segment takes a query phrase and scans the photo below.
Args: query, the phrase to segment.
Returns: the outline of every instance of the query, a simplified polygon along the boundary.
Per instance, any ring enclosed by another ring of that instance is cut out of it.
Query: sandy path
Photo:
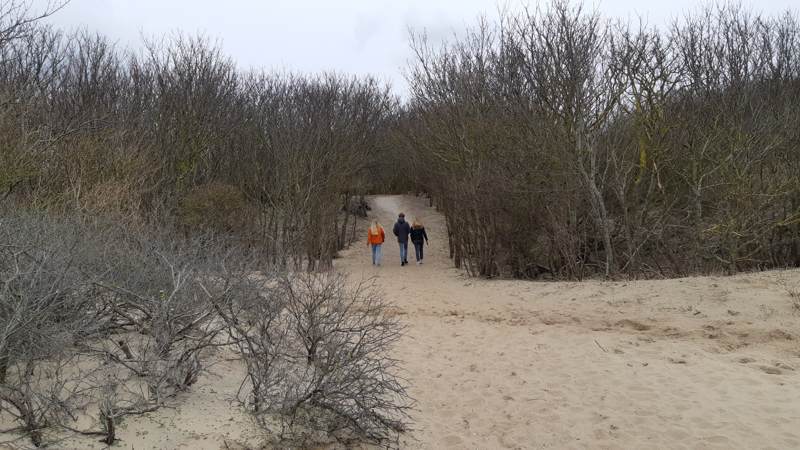
[[[357,277],[372,276],[396,305],[410,329],[397,351],[406,364],[417,406],[415,432],[401,441],[407,448],[800,448],[800,378],[794,368],[800,369],[800,317],[793,313],[788,295],[775,281],[778,276],[800,284],[800,272],[770,272],[726,278],[714,277],[619,283],[545,283],[467,279],[451,266],[447,253],[443,219],[420,198],[393,196],[371,198],[372,209],[389,233],[398,211],[423,218],[431,240],[424,265],[400,267],[397,245],[391,235],[384,247],[384,267],[372,268],[365,244],[356,245],[337,260],[336,267]]]
[[[401,267],[392,235],[384,248],[384,266],[372,268],[365,238],[335,261],[336,268],[356,277],[374,277],[408,326],[408,332],[396,350],[405,365],[417,403],[414,432],[401,437],[402,448],[423,449],[564,448],[766,448],[779,449],[800,448],[800,315],[792,309],[789,294],[776,282],[781,277],[800,290],[800,271],[770,272],[728,277],[708,277],[658,281],[565,283],[479,280],[467,278],[448,261],[443,219],[420,198],[395,196],[372,197],[373,214],[390,230],[398,211],[423,218],[432,243],[426,250],[426,265]],[[244,374],[241,362],[219,359],[205,376],[171,408],[127,419],[120,425],[118,449],[240,449],[256,445],[264,438],[233,398]],[[56,446],[60,448],[105,448],[96,439],[72,437]],[[17,448],[2,442],[11,436],[0,436],[0,448]]]

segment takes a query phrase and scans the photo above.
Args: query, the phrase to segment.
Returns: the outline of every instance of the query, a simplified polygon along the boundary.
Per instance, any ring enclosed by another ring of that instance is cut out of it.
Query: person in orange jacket
[[[372,247],[372,264],[380,267],[381,259],[381,247],[385,239],[385,232],[383,228],[376,219],[369,228],[368,231],[368,238],[367,245]]]

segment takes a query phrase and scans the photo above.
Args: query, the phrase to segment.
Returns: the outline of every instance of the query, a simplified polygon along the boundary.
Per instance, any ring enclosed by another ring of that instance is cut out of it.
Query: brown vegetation
[[[236,72],[233,62],[205,40],[178,35],[162,43],[148,43],[146,52],[134,54],[118,49],[105,38],[84,32],[68,34],[45,27],[36,27],[0,47],[0,133],[3,149],[0,159],[0,197],[15,205],[114,217],[124,221],[163,224],[178,222],[189,231],[235,232],[243,238],[265,248],[275,264],[294,267],[328,267],[335,253],[353,240],[354,217],[348,206],[352,196],[363,194],[381,134],[395,112],[396,101],[377,81],[335,75],[307,76]]]
[[[185,239],[166,229],[120,227],[112,223],[85,224],[73,218],[59,219],[37,214],[4,215],[0,232],[0,421],[14,426],[5,430],[23,433],[37,447],[57,438],[62,431],[104,436],[105,443],[114,443],[116,426],[127,416],[153,411],[171,403],[178,393],[191,389],[218,350],[237,352],[249,369],[243,384],[251,387],[243,404],[254,413],[257,422],[279,440],[302,438],[303,443],[332,436],[350,441],[384,442],[404,429],[410,403],[390,350],[403,329],[390,315],[380,293],[367,282],[351,287],[344,276],[327,272],[287,276],[277,269],[263,270],[262,253],[247,250],[235,241],[201,234]],[[283,429],[271,428],[274,423],[283,423]]]
[[[445,215],[451,258],[474,275],[579,279],[589,276],[667,276],[800,265],[800,22],[792,13],[773,18],[755,16],[737,7],[716,7],[675,22],[667,31],[612,22],[558,0],[544,10],[503,16],[497,25],[484,22],[462,39],[435,50],[421,34],[412,39],[417,59],[410,72],[412,99],[404,106],[377,80],[332,74],[304,75],[244,72],[205,39],[177,35],[133,53],[86,31],[66,33],[35,22],[58,9],[58,3],[36,14],[24,0],[0,4],[0,418],[37,447],[62,432],[99,435],[110,445],[123,418],[159,409],[196,383],[214,351],[234,351],[246,367],[240,402],[276,441],[306,444],[320,437],[386,443],[406,428],[411,402],[390,351],[404,329],[370,282],[351,283],[329,270],[338,251],[351,243],[368,208],[363,195],[378,190],[425,191]],[[625,319],[615,324],[644,332],[651,326]],[[796,289],[787,289],[797,308]]]
[[[430,193],[447,217],[453,259],[473,273],[488,276],[580,278],[596,273],[607,275],[667,276],[800,265],[800,182],[798,172],[800,65],[800,23],[792,13],[772,18],[756,16],[736,6],[715,7],[675,22],[667,31],[609,21],[558,0],[544,10],[504,16],[498,24],[483,23],[464,38],[436,50],[421,34],[414,37],[417,60],[410,79],[413,93],[405,122],[408,150],[413,152],[419,188]]]

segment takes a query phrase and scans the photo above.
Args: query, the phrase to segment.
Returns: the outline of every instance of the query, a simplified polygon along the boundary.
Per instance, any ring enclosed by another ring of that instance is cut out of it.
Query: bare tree
[[[70,0],[49,0],[43,8],[38,9],[34,9],[30,0],[9,0],[0,5],[0,48],[14,40],[24,36],[30,32],[35,23],[54,14],[67,5]]]

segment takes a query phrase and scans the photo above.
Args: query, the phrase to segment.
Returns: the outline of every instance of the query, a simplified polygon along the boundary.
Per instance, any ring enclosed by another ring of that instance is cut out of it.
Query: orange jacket
[[[374,245],[383,243],[385,239],[385,233],[382,227],[379,229],[379,233],[375,234],[372,234],[371,227],[368,230],[368,244],[372,244]]]

